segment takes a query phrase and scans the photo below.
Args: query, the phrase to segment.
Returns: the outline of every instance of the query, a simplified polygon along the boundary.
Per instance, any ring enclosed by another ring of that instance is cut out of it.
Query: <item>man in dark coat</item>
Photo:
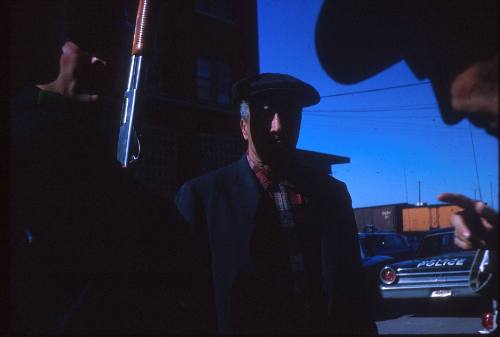
[[[197,272],[191,274],[190,286],[200,292],[189,297],[190,306],[203,308],[205,327],[223,333],[331,333],[376,334],[376,327],[367,310],[366,291],[362,286],[362,276],[356,226],[350,197],[344,183],[331,177],[300,166],[294,156],[299,133],[302,107],[316,104],[320,97],[313,87],[289,75],[266,73],[241,80],[233,86],[234,96],[240,107],[241,118],[240,125],[243,136],[248,142],[248,151],[238,162],[187,182],[180,188],[175,202],[190,227],[190,235],[197,240],[198,261]]]
[[[175,234],[173,229],[177,212],[172,202],[166,201],[147,190],[116,162],[114,152],[118,130],[120,106],[106,101],[101,93],[109,95],[96,75],[117,58],[101,60],[102,48],[95,48],[95,54],[90,53],[85,41],[99,41],[97,32],[104,35],[103,29],[90,32],[88,24],[68,29],[67,40],[63,41],[59,61],[59,73],[54,81],[27,87],[11,99],[9,113],[9,231],[9,235],[8,312],[9,331],[15,334],[134,334],[171,332],[170,318],[174,318],[169,294],[172,290],[169,263],[176,250],[169,238]],[[105,9],[98,1],[79,5],[95,16]],[[100,25],[94,19],[91,26],[113,28],[113,21],[105,15],[106,24]],[[61,2],[39,5],[57,11]],[[105,80],[115,84],[113,73],[108,73]],[[88,17],[80,10],[76,18],[82,19]],[[24,16],[23,6],[14,7]]]

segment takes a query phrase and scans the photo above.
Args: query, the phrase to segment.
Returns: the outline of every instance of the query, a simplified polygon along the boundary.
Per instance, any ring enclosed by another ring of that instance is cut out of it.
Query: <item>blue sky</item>
[[[405,202],[418,203],[418,182],[421,182],[421,200],[430,204],[438,203],[435,197],[442,192],[455,192],[478,198],[481,189],[482,199],[498,210],[498,144],[496,139],[465,121],[453,126],[443,124],[430,84],[423,84],[412,87],[361,94],[323,98],[318,105],[304,109],[302,125],[298,148],[350,157],[352,163],[332,166],[332,170],[335,177],[347,183],[355,207],[360,207]],[[258,0],[259,45],[260,71],[286,73],[293,75],[313,85],[322,96],[363,90],[424,82],[417,79],[403,61],[372,78],[355,85],[341,85],[330,79],[320,66],[314,47],[314,32],[315,22],[323,0]],[[472,142],[475,150],[479,180],[479,188],[477,183]]]

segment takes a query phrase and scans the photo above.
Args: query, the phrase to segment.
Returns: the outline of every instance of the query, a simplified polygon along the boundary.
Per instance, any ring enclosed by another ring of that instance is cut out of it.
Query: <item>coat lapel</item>
[[[234,194],[232,195],[234,203],[238,212],[241,212],[241,215],[249,219],[254,219],[260,199],[261,189],[255,176],[248,163],[246,156],[243,156],[236,164],[236,171],[234,183]]]

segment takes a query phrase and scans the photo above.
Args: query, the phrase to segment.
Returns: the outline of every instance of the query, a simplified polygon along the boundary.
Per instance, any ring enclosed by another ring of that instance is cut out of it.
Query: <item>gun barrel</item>
[[[148,20],[150,8],[150,0],[140,0],[139,3],[137,15],[133,42],[132,49],[132,55],[142,55],[144,48],[144,44],[146,28]]]
[[[140,74],[142,60],[142,56],[133,55],[132,57],[127,88],[124,94],[122,108],[117,150],[117,159],[121,164],[123,168],[127,167],[130,162],[129,159],[130,144],[132,133],[137,90],[138,89]]]

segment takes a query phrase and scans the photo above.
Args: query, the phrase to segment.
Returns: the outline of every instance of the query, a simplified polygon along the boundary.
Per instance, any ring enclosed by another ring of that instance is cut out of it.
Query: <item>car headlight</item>
[[[380,277],[381,281],[385,284],[391,284],[395,282],[397,278],[395,270],[389,267],[385,267],[381,270],[380,275]]]

